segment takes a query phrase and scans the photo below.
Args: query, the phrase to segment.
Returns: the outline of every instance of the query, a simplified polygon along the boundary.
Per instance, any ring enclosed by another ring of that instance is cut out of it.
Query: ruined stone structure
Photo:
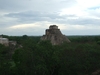
[[[6,46],[9,46],[9,40],[6,38],[2,38],[0,35],[0,44],[2,44]]]
[[[58,29],[58,26],[54,25],[52,25],[48,28],[50,29],[46,29],[45,33],[46,34],[42,36],[41,39],[42,40],[50,40],[53,46],[54,45],[58,45],[64,42],[70,42],[70,41],[66,36],[61,33],[60,29]]]
[[[1,35],[0,37],[0,44],[7,46],[11,45],[15,46],[17,44],[16,41],[9,41],[9,39],[7,38],[3,38]]]

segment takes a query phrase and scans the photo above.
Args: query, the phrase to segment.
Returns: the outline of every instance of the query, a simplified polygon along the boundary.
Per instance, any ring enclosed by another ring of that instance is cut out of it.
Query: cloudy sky
[[[11,35],[43,35],[45,33],[45,29],[48,29],[49,27],[49,25],[58,25],[59,29],[61,30],[63,34],[68,35],[100,35],[100,0],[0,0],[0,34]]]

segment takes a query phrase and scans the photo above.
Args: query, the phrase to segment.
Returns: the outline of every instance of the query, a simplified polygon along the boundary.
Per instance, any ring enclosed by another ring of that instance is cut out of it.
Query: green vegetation
[[[22,35],[24,36],[4,36],[12,40],[17,41],[17,45],[15,49],[14,50],[13,49],[14,53],[13,55],[10,55],[11,47],[6,47],[0,44],[0,75],[87,75],[85,74],[91,75],[91,73],[95,71],[100,69],[100,36],[71,36],[67,37],[71,40],[71,43],[65,43],[61,45],[51,46],[53,45],[49,42],[51,41],[40,41],[40,37],[39,36],[37,37],[30,36],[30,37],[26,35]]]

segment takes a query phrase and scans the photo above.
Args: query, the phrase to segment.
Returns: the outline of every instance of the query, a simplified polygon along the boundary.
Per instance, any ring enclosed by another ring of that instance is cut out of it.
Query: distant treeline
[[[5,47],[5,46],[0,44],[0,75],[87,75],[93,75],[91,74],[97,70],[100,70],[100,36],[66,36],[70,39],[71,43],[66,43],[66,42],[60,45],[53,45],[49,42],[51,41],[40,41],[41,36],[29,36],[25,35],[21,36],[9,36],[3,35],[3,37],[5,37],[9,39],[17,42],[17,46],[16,44],[15,48],[9,47]]]

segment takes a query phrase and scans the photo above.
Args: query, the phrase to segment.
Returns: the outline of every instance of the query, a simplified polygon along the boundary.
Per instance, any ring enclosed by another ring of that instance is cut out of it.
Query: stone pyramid
[[[54,25],[50,25],[49,29],[46,29],[45,33],[46,34],[42,36],[41,39],[42,40],[50,40],[53,46],[54,45],[59,45],[63,43],[64,42],[70,42],[70,41],[66,36],[61,33],[60,29],[58,29],[58,26]]]

